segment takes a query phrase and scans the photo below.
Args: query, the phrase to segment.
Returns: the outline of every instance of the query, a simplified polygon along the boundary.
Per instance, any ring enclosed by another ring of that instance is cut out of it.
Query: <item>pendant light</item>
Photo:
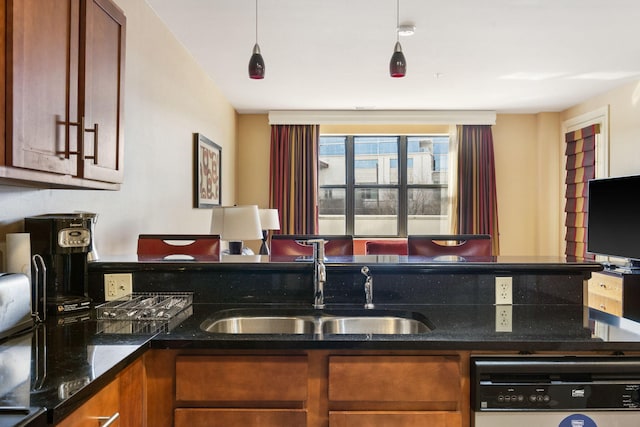
[[[255,36],[256,40],[249,63],[248,67],[249,77],[252,79],[263,79],[265,72],[265,64],[261,54],[259,45],[258,44],[258,0],[256,0],[255,5],[256,12],[255,25]]]
[[[405,76],[406,72],[406,62],[399,39],[399,34],[398,30],[399,26],[399,0],[397,0],[397,13],[396,36],[396,41],[393,54],[392,55],[389,66],[390,76],[394,78],[400,78]]]

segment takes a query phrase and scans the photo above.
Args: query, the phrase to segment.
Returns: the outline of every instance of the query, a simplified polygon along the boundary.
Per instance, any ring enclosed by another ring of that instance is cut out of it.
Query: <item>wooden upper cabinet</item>
[[[81,86],[84,90],[80,97],[80,110],[84,112],[84,142],[83,153],[84,160],[79,174],[89,179],[112,182],[122,182],[123,178],[123,105],[125,42],[126,20],[124,14],[108,0],[86,0],[84,13],[85,19],[84,36],[81,46],[84,53],[84,68],[81,66],[83,80]]]
[[[109,0],[5,0],[6,23],[5,105],[6,125],[4,148],[4,170],[0,176],[20,179],[21,175],[14,170],[24,170],[24,180],[40,180],[63,186],[70,183],[82,187],[82,183],[72,183],[70,179],[116,183],[122,182],[123,129],[122,120],[126,19],[122,11]],[[29,172],[45,172],[49,174],[38,174]],[[66,176],[66,180],[55,175]]]

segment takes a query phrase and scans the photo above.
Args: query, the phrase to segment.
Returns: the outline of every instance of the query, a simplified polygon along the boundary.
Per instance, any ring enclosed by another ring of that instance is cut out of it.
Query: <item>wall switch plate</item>
[[[496,332],[512,332],[512,305],[496,305],[495,326]]]
[[[495,305],[508,304],[513,304],[512,283],[512,277],[495,277],[495,293],[496,291],[495,300]]]
[[[104,279],[105,301],[109,301],[121,298],[132,293],[132,273],[117,273],[115,274],[105,274]]]

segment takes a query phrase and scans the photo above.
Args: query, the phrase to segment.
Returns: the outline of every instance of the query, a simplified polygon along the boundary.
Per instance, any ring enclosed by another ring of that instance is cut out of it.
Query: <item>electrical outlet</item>
[[[496,332],[512,332],[512,305],[496,305],[495,326]]]
[[[512,277],[495,277],[495,305],[506,304],[513,304],[512,285]]]
[[[132,273],[117,273],[115,274],[105,274],[104,279],[105,301],[109,301],[121,298],[132,293]]]

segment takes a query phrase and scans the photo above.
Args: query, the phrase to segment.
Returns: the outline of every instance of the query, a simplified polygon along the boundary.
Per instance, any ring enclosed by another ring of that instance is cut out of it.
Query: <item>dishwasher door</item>
[[[471,377],[472,427],[625,427],[640,426],[640,358],[623,356],[527,356],[472,356],[471,361]]]
[[[636,427],[640,425],[640,414],[636,411],[627,412],[615,411],[594,411],[582,413],[555,412],[548,412],[537,411],[533,412],[475,412],[473,427]]]

